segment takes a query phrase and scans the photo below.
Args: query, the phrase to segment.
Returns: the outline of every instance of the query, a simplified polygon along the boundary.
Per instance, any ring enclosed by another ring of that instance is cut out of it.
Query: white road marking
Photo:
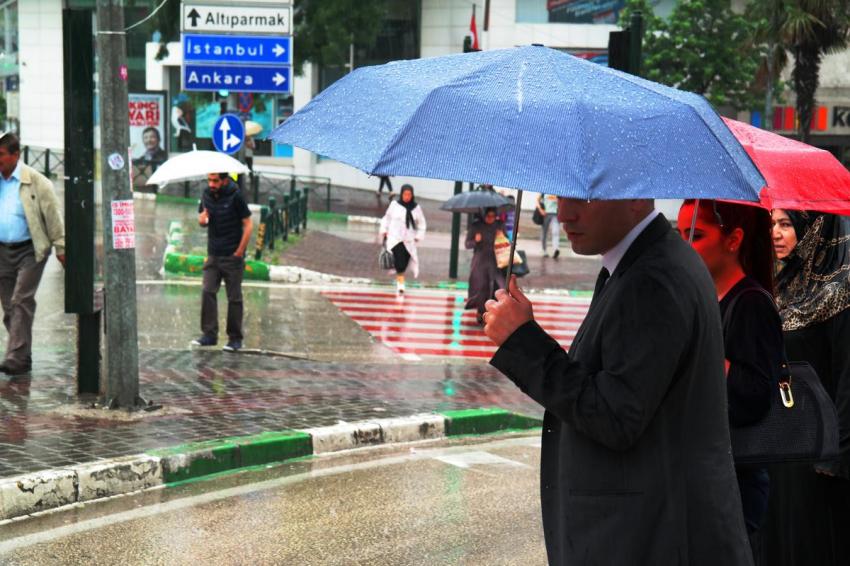
[[[344,474],[359,471],[429,459],[438,459],[443,456],[468,452],[470,448],[465,446],[431,449],[418,449],[405,454],[354,464],[345,464],[274,479],[242,485],[213,492],[190,496],[163,503],[155,503],[148,506],[108,515],[6,540],[0,541],[0,555],[12,552],[18,549],[48,542],[61,538],[133,520],[141,519],[226,499],[295,484],[311,479]],[[473,452],[481,452],[481,448],[492,449],[519,446],[535,446],[534,442],[539,439],[531,437],[516,437],[474,446]],[[69,510],[61,508],[52,512],[60,513]],[[528,466],[514,461],[513,465]]]
[[[467,469],[475,465],[489,465],[515,467],[531,467],[526,464],[505,458],[483,451],[470,451],[461,453],[438,455],[433,458],[456,467]]]

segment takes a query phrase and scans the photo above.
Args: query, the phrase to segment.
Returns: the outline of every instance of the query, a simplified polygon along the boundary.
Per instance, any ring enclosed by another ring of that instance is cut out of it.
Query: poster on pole
[[[117,200],[111,202],[113,245],[113,249],[131,249],[135,248],[134,202],[131,198],[130,200]]]
[[[157,167],[166,161],[168,157],[165,147],[166,134],[165,111],[165,96],[161,94],[144,94],[130,93],[128,106],[130,143],[130,154],[134,171],[134,177],[137,181],[132,185],[144,185],[147,179]]]

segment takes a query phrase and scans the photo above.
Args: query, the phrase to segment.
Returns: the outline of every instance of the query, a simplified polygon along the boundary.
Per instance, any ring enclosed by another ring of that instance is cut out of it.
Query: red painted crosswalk
[[[475,320],[475,311],[464,310],[465,297],[458,294],[409,293],[399,298],[393,292],[329,291],[321,294],[378,340],[399,354],[408,357],[455,357],[489,359],[496,349]],[[590,299],[545,297],[533,298],[535,317],[539,324],[566,348],[571,342],[588,309]]]

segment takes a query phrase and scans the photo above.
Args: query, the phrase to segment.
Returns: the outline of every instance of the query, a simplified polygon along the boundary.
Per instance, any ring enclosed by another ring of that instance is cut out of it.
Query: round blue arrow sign
[[[244,127],[239,117],[234,114],[224,114],[219,117],[215,123],[212,134],[213,144],[218,151],[230,154],[238,152],[241,148],[244,141]]]

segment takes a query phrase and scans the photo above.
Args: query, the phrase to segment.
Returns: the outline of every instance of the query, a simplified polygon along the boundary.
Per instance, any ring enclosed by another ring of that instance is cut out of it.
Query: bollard
[[[283,199],[282,215],[283,213],[282,222],[282,238],[284,242],[288,241],[288,237],[290,225],[290,197],[284,194]]]
[[[23,159],[25,164],[29,165],[29,151],[30,149],[28,145],[23,147]]]
[[[274,241],[277,235],[276,232],[278,227],[276,220],[277,213],[275,197],[269,197],[269,220],[267,228],[267,242],[269,250],[274,250]]]
[[[330,212],[331,210],[331,187],[330,182],[329,180],[327,184],[326,197],[326,212]]]
[[[302,209],[303,213],[302,218],[302,226],[305,231],[307,227],[308,211],[309,211],[308,206],[308,195],[310,190],[307,186],[304,189],[304,194],[302,204]]]
[[[251,183],[253,194],[253,203],[259,203],[259,195],[260,177],[259,173],[251,172]]]
[[[301,192],[296,190],[293,198],[291,204],[292,209],[293,213],[292,226],[296,234],[300,234],[301,216],[300,217],[301,209]]]
[[[46,147],[44,157],[44,171],[43,173],[46,178],[51,178],[50,165],[50,149]]]
[[[258,228],[255,246],[255,260],[259,260],[261,259],[264,246],[265,235],[268,218],[268,207],[262,206],[260,212],[260,223]]]

